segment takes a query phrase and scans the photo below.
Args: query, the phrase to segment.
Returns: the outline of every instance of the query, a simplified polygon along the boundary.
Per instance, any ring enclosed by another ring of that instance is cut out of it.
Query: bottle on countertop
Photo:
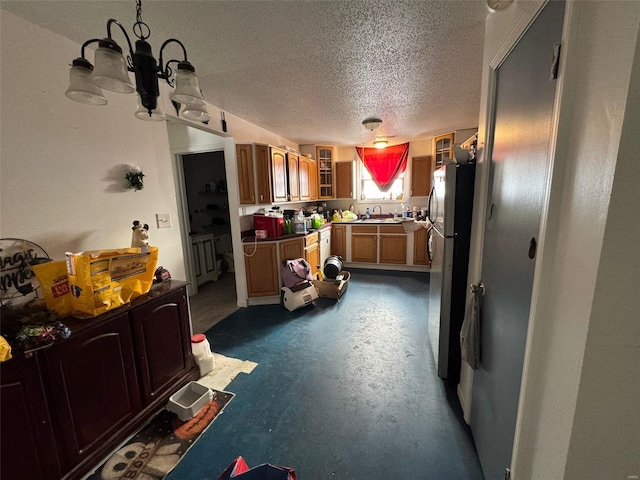
[[[368,207],[367,206],[365,214],[365,218],[368,219],[370,218],[370,211]]]

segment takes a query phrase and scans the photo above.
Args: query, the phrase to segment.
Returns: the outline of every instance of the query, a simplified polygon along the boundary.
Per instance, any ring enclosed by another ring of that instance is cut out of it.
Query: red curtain
[[[391,187],[396,178],[406,169],[408,155],[409,143],[387,147],[383,149],[355,147],[363,163],[382,192],[387,192]]]

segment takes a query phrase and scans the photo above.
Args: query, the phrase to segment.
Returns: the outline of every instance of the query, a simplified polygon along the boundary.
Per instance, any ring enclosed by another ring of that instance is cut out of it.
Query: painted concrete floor
[[[250,466],[271,463],[295,467],[299,480],[352,479],[385,480],[396,479],[479,480],[483,477],[469,429],[463,421],[455,390],[437,377],[428,337],[428,274],[353,270],[349,288],[341,301],[319,299],[314,305],[291,313],[279,305],[242,308],[208,330],[207,335],[213,350],[231,357],[259,362],[251,375],[241,374],[226,388],[237,396],[201,437],[169,476],[168,480],[215,479],[236,456],[242,455]]]

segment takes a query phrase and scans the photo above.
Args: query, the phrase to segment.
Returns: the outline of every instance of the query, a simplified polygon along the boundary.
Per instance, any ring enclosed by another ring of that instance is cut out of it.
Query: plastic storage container
[[[204,334],[196,334],[191,337],[192,352],[200,371],[200,376],[203,377],[214,369],[214,357],[211,351],[209,343]]]
[[[199,411],[213,399],[213,393],[210,389],[192,380],[170,397],[167,407],[167,410],[176,414],[181,421],[185,422],[197,415]]]

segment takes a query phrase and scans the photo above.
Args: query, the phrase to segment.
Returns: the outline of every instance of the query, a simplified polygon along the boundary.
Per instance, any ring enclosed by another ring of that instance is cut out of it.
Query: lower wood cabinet
[[[118,309],[90,319],[62,319],[71,331],[71,337],[60,341],[28,358],[19,356],[0,365],[2,388],[2,478],[47,479],[58,478],[81,479],[110,452],[125,440],[167,403],[168,397],[189,381],[199,378],[199,372],[190,351],[190,329],[185,282],[171,281],[155,286],[151,292]]]
[[[305,237],[305,242],[304,257],[311,267],[312,274],[315,278],[320,266],[320,254],[319,235],[317,231],[310,234]]]
[[[399,264],[403,265],[407,263],[407,239],[406,235],[389,235],[381,234],[379,238],[380,244],[380,254],[379,263],[394,264]]]
[[[283,241],[279,242],[280,263],[286,260],[292,260],[300,258],[304,258],[304,243],[303,238],[295,238],[295,239]]]
[[[427,234],[428,230],[424,228],[420,228],[420,229],[414,232],[413,262],[414,265],[430,265],[427,253]]]
[[[52,404],[60,423],[60,459],[65,471],[70,470],[102,446],[109,439],[128,424],[141,410],[140,393],[136,371],[128,313],[122,313],[90,329],[75,334],[55,347],[45,351],[44,357],[52,392]]]
[[[188,322],[184,322],[183,318],[188,318],[188,308],[186,295],[181,291],[176,291],[148,302],[130,313],[132,326],[134,334],[134,345],[138,360],[139,381],[142,388],[142,405],[149,405],[164,392],[187,374],[192,365],[191,354],[190,330]]]
[[[356,262],[373,263],[377,263],[378,250],[377,249],[378,238],[377,231],[377,226],[353,226],[351,229],[351,261]]]
[[[1,408],[0,449],[0,479],[33,479],[58,480],[61,476],[53,427],[40,371],[36,357],[17,357],[0,364],[0,404]]]
[[[249,298],[255,297],[276,296],[280,294],[280,287],[278,277],[278,265],[276,243],[258,243],[251,245],[244,245],[247,290]]]
[[[331,255],[339,256],[346,260],[346,252],[347,254],[346,245],[346,239],[347,235],[346,230],[347,226],[333,224],[331,227],[331,232],[330,251]]]

